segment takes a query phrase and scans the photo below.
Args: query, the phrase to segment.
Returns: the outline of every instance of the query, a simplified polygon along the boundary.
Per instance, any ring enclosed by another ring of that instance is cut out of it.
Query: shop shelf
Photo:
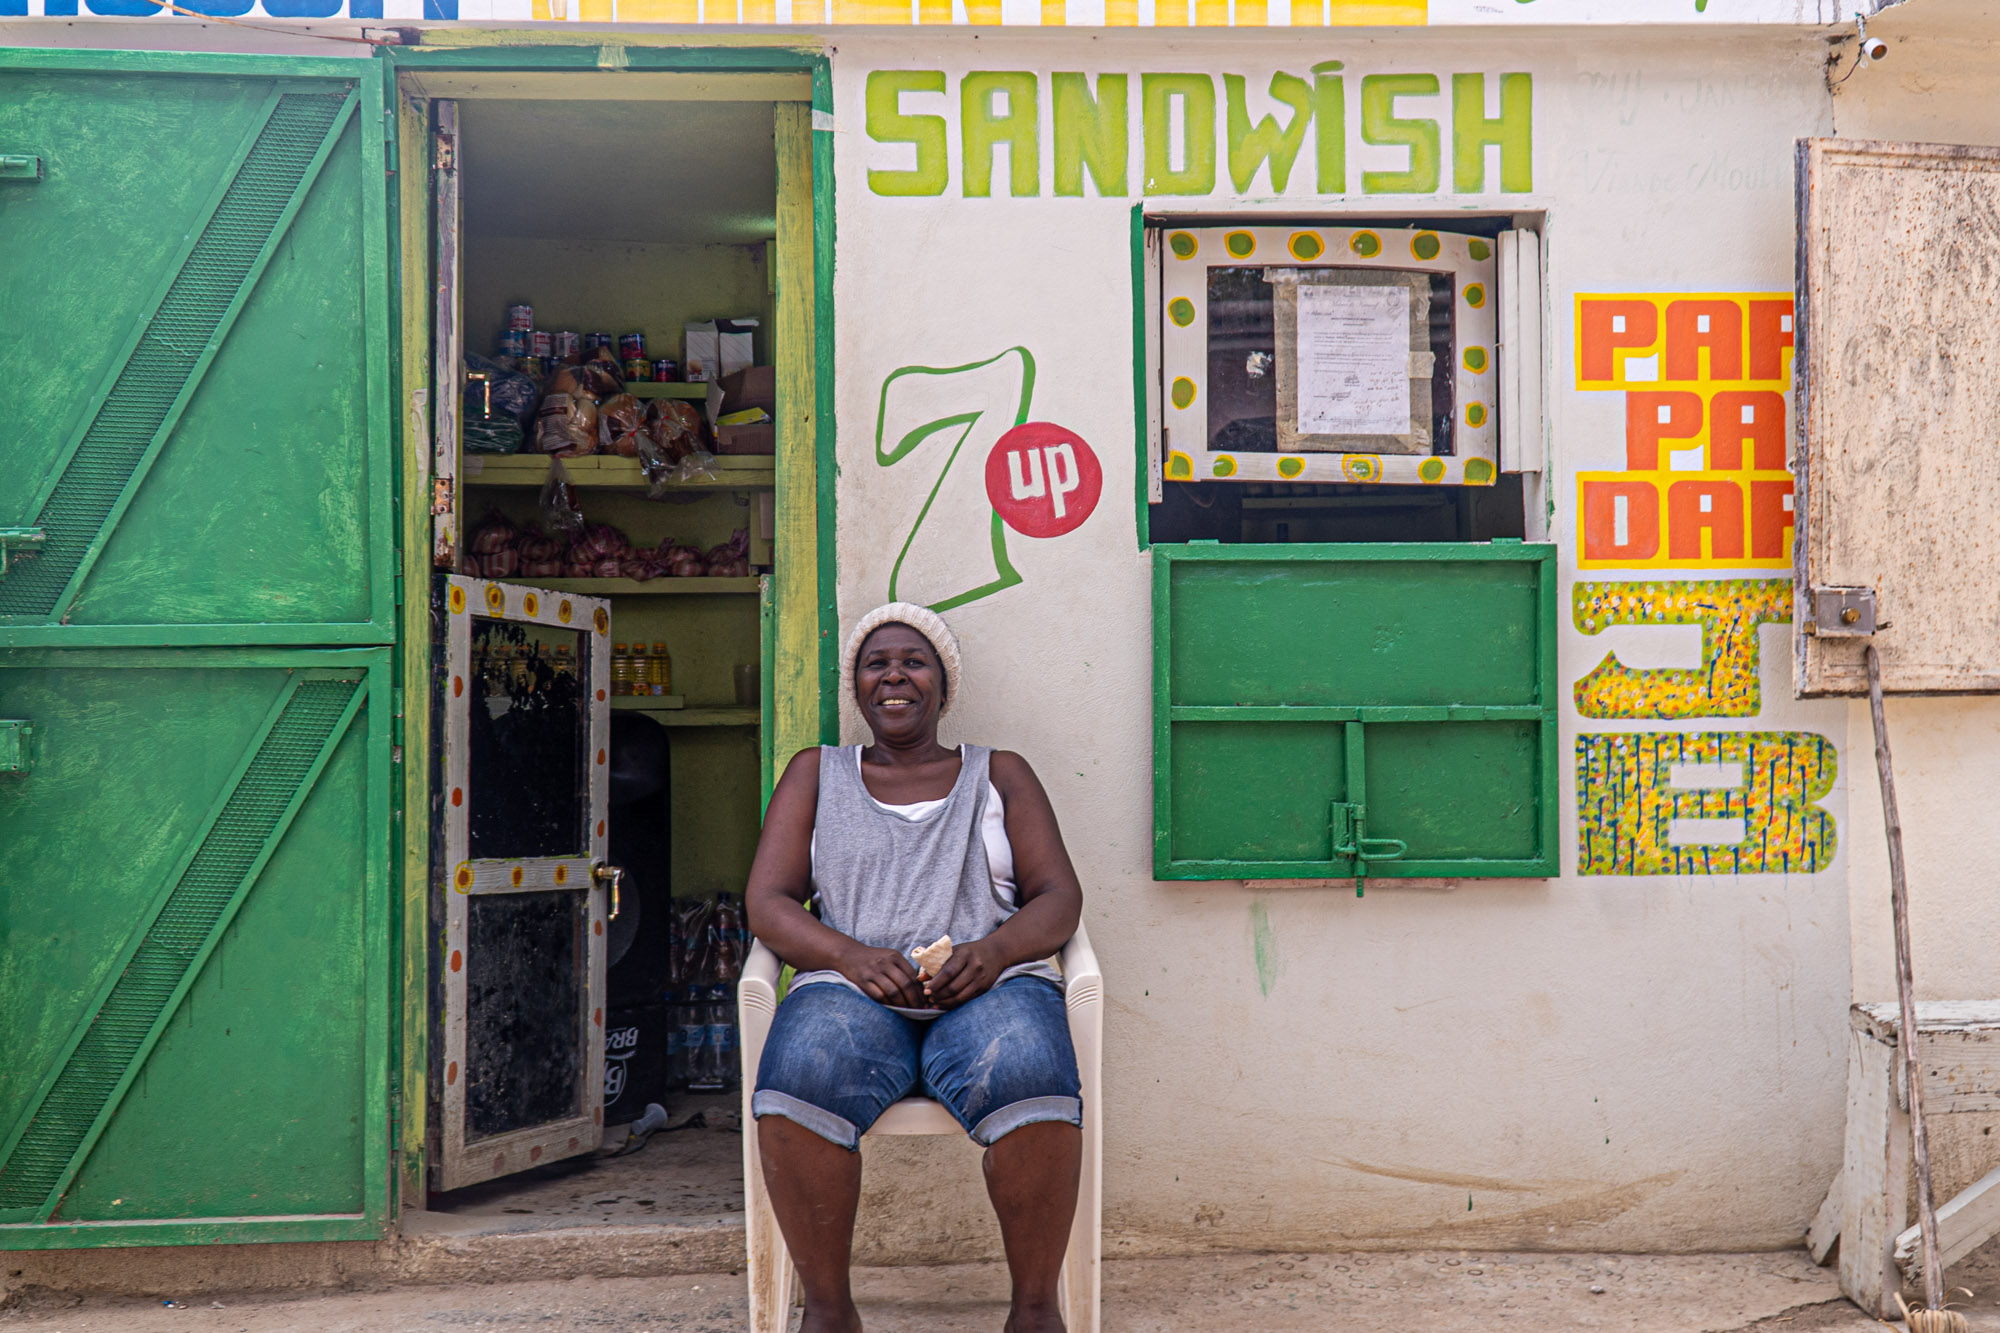
[[[653,715],[661,724],[671,727],[755,727],[761,726],[761,710],[755,707],[720,706],[691,708],[674,711],[662,711]]]
[[[629,381],[625,383],[625,391],[639,398],[659,398],[705,400],[708,388],[708,383]]]
[[[658,695],[654,696],[613,696],[609,701],[611,709],[619,711],[659,712],[684,710],[685,704],[684,695]]]
[[[461,455],[460,481],[467,486],[540,487],[546,481],[550,460],[541,454],[517,455]],[[670,483],[670,489],[691,491],[772,489],[775,485],[774,458],[769,455],[722,455],[716,457],[716,480]],[[580,487],[611,487],[642,490],[648,486],[636,459],[604,455],[562,460],[573,483]]]
[[[759,589],[759,577],[662,577],[644,581],[621,578],[551,578],[514,575],[504,581],[556,592],[566,592],[592,596],[619,595],[655,596],[674,595],[755,595]]]

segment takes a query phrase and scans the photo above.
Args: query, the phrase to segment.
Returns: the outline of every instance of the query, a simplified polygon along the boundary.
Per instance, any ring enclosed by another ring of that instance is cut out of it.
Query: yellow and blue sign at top
[[[166,22],[190,17],[523,23],[557,22],[809,27],[880,26],[1010,26],[1092,28],[1187,28],[1480,26],[1489,27],[1565,24],[1775,23],[1808,26],[1795,0],[1441,0],[172,0],[0,0],[0,21],[10,17],[155,16]]]

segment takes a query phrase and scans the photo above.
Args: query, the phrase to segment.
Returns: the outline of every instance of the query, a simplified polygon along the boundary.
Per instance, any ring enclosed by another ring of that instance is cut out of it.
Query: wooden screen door
[[[616,871],[605,865],[609,721],[609,609],[603,600],[448,574],[437,581],[442,745],[433,881],[434,920],[444,928],[434,973],[441,1009],[433,1040],[432,1188],[450,1190],[592,1150],[601,1139],[607,920],[616,913]]]

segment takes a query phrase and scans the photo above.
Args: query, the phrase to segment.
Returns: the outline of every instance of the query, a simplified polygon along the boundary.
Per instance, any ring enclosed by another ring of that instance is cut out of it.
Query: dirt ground
[[[1104,1333],[1148,1333],[1422,1329],[1429,1333],[1488,1333],[1495,1329],[1600,1329],[1634,1333],[1822,1333],[1883,1328],[1839,1298],[1831,1271],[1813,1267],[1801,1252],[1689,1256],[1430,1253],[1253,1255],[1109,1262],[1104,1279]],[[392,1333],[482,1328],[561,1333],[735,1333],[748,1323],[743,1277],[723,1273],[665,1278],[581,1278],[567,1281],[336,1291],[300,1298],[207,1298],[169,1305],[172,1295],[95,1302],[23,1291],[0,1316],[0,1333],[278,1333],[306,1329],[337,1333]],[[869,1333],[994,1333],[1005,1315],[1006,1274],[997,1264],[859,1270],[857,1287]],[[1979,1333],[2000,1333],[2000,1262],[1988,1248],[1951,1275],[1980,1293],[1966,1309]]]

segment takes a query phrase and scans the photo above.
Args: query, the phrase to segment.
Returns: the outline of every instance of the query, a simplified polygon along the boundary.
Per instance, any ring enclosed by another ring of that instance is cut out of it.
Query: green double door
[[[379,60],[0,51],[0,489],[0,1223],[0,1249],[377,1236],[389,1212],[392,805],[396,578],[382,71]]]

